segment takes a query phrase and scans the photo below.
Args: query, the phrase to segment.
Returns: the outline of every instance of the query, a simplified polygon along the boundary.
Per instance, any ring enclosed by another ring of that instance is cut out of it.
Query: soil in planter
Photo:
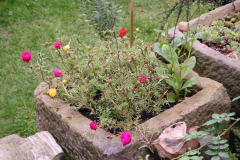
[[[204,30],[204,34],[203,32],[198,40],[202,43],[215,50],[220,52],[220,53],[228,56],[234,59],[238,59],[238,58],[240,55],[240,44],[239,46],[240,40],[240,11],[239,9],[238,13],[233,13],[233,12],[226,16],[222,19],[216,20],[223,22],[224,25],[220,26],[217,25],[217,23],[213,24],[215,21],[208,27],[210,27],[210,31],[209,29]],[[205,35],[206,37],[207,32],[210,33],[218,33],[218,35],[211,35],[212,38],[206,38],[209,39],[211,40],[203,40],[203,35]],[[219,27],[219,31],[217,30]],[[230,29],[227,31],[225,30]]]

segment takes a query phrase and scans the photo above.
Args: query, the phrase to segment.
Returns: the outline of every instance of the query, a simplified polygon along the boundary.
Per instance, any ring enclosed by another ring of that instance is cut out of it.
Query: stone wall
[[[73,158],[79,160],[93,160],[97,159],[106,160],[127,160],[133,158],[138,160],[137,156],[144,156],[151,152],[146,148],[138,149],[143,145],[142,141],[145,139],[140,135],[134,135],[131,143],[127,146],[123,147],[119,136],[112,139],[106,139],[109,133],[99,128],[97,130],[95,134],[91,137],[87,136],[87,132],[91,132],[89,125],[91,121],[76,111],[73,111],[69,105],[58,99],[54,98],[54,99],[43,93],[43,91],[47,89],[47,85],[43,81],[37,88],[34,93],[35,99],[35,104],[37,115],[38,126],[39,130],[46,130],[50,132],[56,140],[59,145]],[[147,128],[155,131],[163,129],[174,123],[181,121],[185,121],[190,126],[198,126],[210,119],[213,113],[221,113],[225,112],[229,113],[230,109],[230,99],[223,85],[217,82],[207,78],[201,78],[201,80],[197,83],[196,88],[200,89],[200,91],[190,98],[165,111],[142,124],[143,128]],[[146,132],[146,136],[155,139],[159,136],[160,132]],[[196,73],[192,72],[188,75],[188,78],[198,76]]]

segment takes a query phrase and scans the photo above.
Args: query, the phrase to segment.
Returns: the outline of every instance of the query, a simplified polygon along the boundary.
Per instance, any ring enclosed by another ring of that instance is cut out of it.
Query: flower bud
[[[54,88],[50,88],[48,92],[49,96],[54,97],[56,96],[57,92],[58,91]]]
[[[139,32],[139,28],[136,28],[136,31]]]
[[[64,84],[68,83],[67,82],[67,80],[65,79],[61,82]]]

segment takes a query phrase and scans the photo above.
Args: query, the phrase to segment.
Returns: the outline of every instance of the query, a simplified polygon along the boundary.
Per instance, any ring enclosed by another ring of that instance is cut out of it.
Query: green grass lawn
[[[80,3],[76,0],[23,0],[5,0],[0,2],[0,51],[0,75],[1,79],[0,84],[1,87],[0,92],[0,138],[4,137],[11,134],[17,134],[23,137],[31,135],[38,131],[35,111],[33,94],[35,89],[41,81],[41,80],[36,77],[29,67],[29,65],[21,60],[21,53],[25,51],[30,51],[33,57],[32,61],[33,63],[37,62],[37,54],[40,53],[48,58],[44,61],[55,68],[51,61],[50,54],[45,47],[45,42],[48,41],[53,50],[53,44],[60,38],[62,39],[63,45],[66,45],[72,35],[74,37],[80,36],[81,41],[91,44],[93,42],[95,31],[89,24],[85,23],[86,17],[81,14],[85,13],[79,8]],[[145,41],[153,44],[156,37],[156,32],[152,30],[157,28],[162,24],[156,23],[162,19],[162,15],[157,15],[163,11],[163,8],[159,0],[145,1],[147,0],[134,0],[134,29],[139,28],[141,32],[139,36]],[[123,6],[122,10],[119,14],[116,29],[125,28],[130,32],[130,0],[119,0],[119,5]],[[174,19],[174,15],[170,25],[173,26]]]

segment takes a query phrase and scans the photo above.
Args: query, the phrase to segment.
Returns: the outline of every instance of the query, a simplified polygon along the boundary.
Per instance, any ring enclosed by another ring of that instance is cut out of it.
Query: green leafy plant
[[[184,79],[191,70],[192,70],[196,63],[196,58],[193,56],[191,56],[191,47],[195,39],[185,40],[184,40],[182,36],[178,36],[170,44],[166,42],[160,43],[155,43],[154,48],[155,52],[166,59],[170,64],[171,65],[168,65],[159,60],[159,63],[164,67],[158,67],[157,66],[156,71],[158,75],[163,77],[163,78],[169,85],[173,87],[174,91],[174,94],[173,92],[169,94],[168,95],[168,101],[178,103],[179,101],[180,91],[185,90],[198,82],[200,79],[199,77],[193,78],[188,79],[190,80],[185,81]],[[188,54],[185,53],[181,54],[182,50],[183,52],[183,47],[179,48],[182,44],[183,45],[189,50]],[[179,59],[183,56],[187,57],[183,63],[179,62]]]
[[[118,12],[121,12],[121,7],[118,7],[117,4],[118,0],[111,0],[113,1],[107,0],[87,0],[89,1],[83,0],[77,0],[80,2],[81,6],[80,8],[84,10],[87,18],[86,22],[88,22],[93,25],[96,30],[101,37],[104,37],[104,35],[103,31],[112,30],[113,30],[116,25],[117,15]]]
[[[198,148],[185,153],[181,156],[175,159],[184,160],[189,160],[196,159],[201,160],[204,158],[201,156],[199,156],[203,147],[207,145],[210,149],[204,152],[208,155],[212,156],[211,160],[218,160],[221,158],[230,158],[228,154],[228,152],[224,151],[227,149],[229,145],[227,143],[228,140],[220,138],[225,134],[225,133],[229,131],[229,129],[235,125],[240,119],[238,118],[236,119],[232,117],[233,115],[234,117],[235,113],[228,113],[230,114],[224,113],[220,114],[214,113],[212,116],[213,119],[208,121],[201,126],[212,126],[212,129],[204,131],[199,131],[195,130],[191,132],[191,135],[188,135],[183,138],[187,141],[191,139],[198,138],[205,140],[206,140],[206,143]],[[235,121],[231,126],[224,130],[226,126],[226,122],[230,120],[234,120]],[[211,135],[212,137],[209,141],[209,136],[207,135]]]

